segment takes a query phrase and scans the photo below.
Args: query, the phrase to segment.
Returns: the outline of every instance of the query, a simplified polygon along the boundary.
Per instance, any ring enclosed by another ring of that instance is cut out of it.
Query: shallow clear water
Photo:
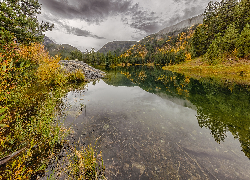
[[[130,68],[110,70],[107,79],[89,83],[85,90],[69,92],[63,101],[68,107],[64,110],[67,115],[64,123],[67,127],[72,126],[75,132],[72,139],[72,143],[79,140],[83,143],[95,145],[102,151],[105,166],[107,179],[233,179],[250,179],[249,142],[249,133],[250,129],[248,112],[249,102],[249,95],[247,89],[234,86],[235,94],[231,86],[224,87],[208,80],[199,81],[188,78],[181,75],[152,68]],[[238,105],[237,101],[241,101],[241,105]]]

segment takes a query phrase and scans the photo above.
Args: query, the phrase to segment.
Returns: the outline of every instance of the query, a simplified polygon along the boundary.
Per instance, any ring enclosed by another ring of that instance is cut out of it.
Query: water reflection
[[[249,91],[243,86],[225,86],[210,79],[196,80],[168,71],[163,71],[158,67],[138,67],[118,68],[109,71],[107,79],[101,80],[95,84],[90,83],[85,91],[70,92],[64,101],[71,106],[65,109],[66,114],[65,126],[73,126],[74,132],[72,143],[78,139],[87,144],[95,144],[102,150],[108,179],[250,179],[249,167],[250,163],[247,157],[249,157],[249,102]]]
[[[219,143],[225,140],[227,131],[231,132],[233,136],[239,140],[241,144],[242,150],[249,159],[250,157],[250,94],[249,87],[247,86],[232,84],[226,84],[222,82],[216,82],[212,79],[207,79],[195,80],[180,74],[162,70],[160,67],[132,66],[134,67],[118,68],[112,71],[116,72],[119,71],[141,88],[152,93],[160,95],[168,94],[172,97],[176,97],[190,101],[197,108],[197,117],[200,127],[205,127],[210,129],[215,141]],[[107,84],[112,84],[110,79],[106,80]]]

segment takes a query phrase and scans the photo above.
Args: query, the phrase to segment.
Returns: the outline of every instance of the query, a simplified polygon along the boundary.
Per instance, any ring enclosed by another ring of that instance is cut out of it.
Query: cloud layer
[[[42,20],[55,24],[56,30],[72,35],[72,39],[79,37],[88,38],[88,42],[90,45],[89,39],[99,40],[100,44],[95,48],[100,48],[105,39],[106,41],[119,40],[138,40],[145,36],[156,32],[166,27],[174,24],[180,21],[199,14],[203,12],[209,0],[157,0],[153,1],[149,0],[38,0],[42,5],[42,14],[39,18]]]
[[[125,13],[130,12],[136,10],[133,6],[131,1],[123,0],[69,0],[71,1],[65,0],[61,1],[55,0],[40,0],[39,2],[49,11],[52,13],[57,15],[63,18],[71,19],[74,18],[78,18],[82,19],[91,23],[98,23],[102,21],[112,15],[116,15],[120,13]]]

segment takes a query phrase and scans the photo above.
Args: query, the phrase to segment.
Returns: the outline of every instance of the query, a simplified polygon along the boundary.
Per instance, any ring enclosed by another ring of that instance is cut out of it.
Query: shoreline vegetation
[[[40,177],[46,174],[45,170],[50,159],[56,157],[60,152],[67,142],[67,137],[72,130],[64,128],[63,124],[56,118],[61,109],[59,107],[62,98],[66,93],[72,89],[85,88],[84,73],[79,71],[69,73],[60,68],[59,62],[60,57],[55,58],[48,55],[41,44],[37,43],[32,43],[28,45],[18,45],[14,43],[11,47],[6,46],[5,53],[0,53],[0,56],[2,61],[0,67],[1,83],[0,100],[1,104],[0,109],[1,124],[0,131],[0,141],[1,145],[0,150],[0,179],[27,179]],[[69,179],[80,178],[89,178],[96,177],[103,178],[105,168],[103,164],[101,156],[97,159],[97,151],[93,146],[79,148],[72,146],[67,152],[66,158],[68,163],[66,167],[59,167],[59,171]],[[56,176],[56,174],[52,174],[50,177]],[[98,164],[99,160],[103,165]]]
[[[83,72],[67,73],[62,70],[58,62],[61,60],[60,55],[50,56],[41,44],[44,37],[43,33],[54,28],[48,23],[39,23],[35,16],[40,12],[41,6],[37,0],[31,1],[21,0],[17,3],[9,0],[1,1],[0,11],[2,15],[0,31],[0,142],[0,179],[29,179],[43,176],[50,159],[58,155],[67,141],[66,137],[70,133],[70,129],[65,129],[61,123],[55,118],[60,111],[59,105],[63,96],[72,89],[83,88],[85,84]],[[250,0],[224,0],[216,3],[210,2],[205,10],[203,24],[197,25],[184,29],[180,32],[172,32],[162,36],[154,35],[149,35],[122,54],[109,52],[105,55],[92,50],[83,54],[77,51],[71,52],[71,59],[77,59],[93,65],[99,65],[103,64],[107,67],[119,65],[124,66],[129,66],[143,64],[151,66],[158,64],[164,66],[163,69],[183,73],[188,76],[196,78],[205,77],[213,77],[231,83],[238,83],[250,85],[250,27],[249,22],[250,18]],[[74,147],[69,150],[69,163],[66,169],[61,168],[60,171],[66,175],[68,179],[105,179],[104,167],[101,155],[94,147],[89,146],[78,149]],[[30,8],[21,8],[25,6]],[[50,177],[54,178],[55,174]]]
[[[68,142],[67,137],[71,132],[71,129],[66,129],[61,121],[57,118],[62,110],[60,106],[63,96],[72,89],[83,89],[86,83],[84,80],[85,76],[82,71],[77,71],[68,73],[61,68],[59,62],[62,59],[57,55],[53,58],[44,48],[42,42],[44,37],[43,32],[50,30],[54,27],[48,23],[39,23],[36,17],[41,7],[38,1],[29,1],[23,0],[15,1],[5,0],[0,3],[1,24],[0,31],[0,137],[0,179],[36,179],[45,175],[49,162],[53,158],[57,158]],[[82,147],[76,147],[71,145],[71,149],[67,149],[68,156],[65,157],[68,163],[59,168],[60,173],[67,179],[104,179],[104,167],[101,155],[94,146]],[[49,178],[58,178],[58,172],[54,172]]]
[[[249,60],[229,60],[231,61],[226,60],[216,65],[211,65],[206,62],[200,58],[196,58],[189,61],[186,61],[179,64],[166,66],[162,67],[163,70],[167,70],[183,74],[188,77],[195,78],[193,79],[207,78],[211,78],[216,79],[219,81],[229,84],[229,83],[234,84],[250,85],[250,64]]]

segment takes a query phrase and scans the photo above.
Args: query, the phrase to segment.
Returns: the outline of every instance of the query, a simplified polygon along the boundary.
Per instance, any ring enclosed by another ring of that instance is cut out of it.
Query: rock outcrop
[[[85,76],[85,80],[95,80],[103,78],[106,75],[105,72],[102,71],[94,68],[85,63],[81,61],[75,60],[60,60],[59,63],[63,69],[67,72],[71,73],[76,71],[77,70],[82,70],[84,72]]]

